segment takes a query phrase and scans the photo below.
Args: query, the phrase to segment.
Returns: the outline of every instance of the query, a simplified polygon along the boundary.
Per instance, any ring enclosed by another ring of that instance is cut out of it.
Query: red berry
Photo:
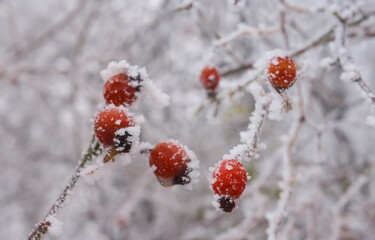
[[[124,105],[124,106],[128,106],[132,104],[136,99],[136,94],[137,88],[132,85],[131,80],[130,81],[128,76],[124,73],[120,73],[108,79],[104,86],[103,93],[105,99],[108,104],[113,104],[117,106]]]
[[[246,187],[247,177],[246,171],[243,165],[238,161],[234,159],[229,159],[221,161],[217,164],[213,172],[212,177],[212,188],[215,194],[220,195],[218,201],[222,209],[227,212],[231,212],[235,206],[235,200],[238,199]]]
[[[187,165],[190,161],[185,150],[183,146],[177,142],[169,140],[169,141],[162,142],[156,145],[151,152],[149,162],[151,167],[155,167],[154,173],[157,177],[160,183],[164,186],[171,186],[177,184],[183,185],[190,182],[190,178],[188,175],[191,171]]]
[[[202,70],[200,77],[200,81],[203,87],[208,90],[212,90],[216,89],[218,85],[220,80],[220,76],[216,68],[215,67],[211,67],[207,66]]]
[[[96,136],[101,143],[105,146],[115,146],[116,131],[123,128],[130,127],[135,125],[132,118],[126,110],[116,107],[107,107],[99,112],[96,116],[94,123],[94,129]]]
[[[287,57],[273,57],[270,61],[269,65],[268,66],[268,78],[274,88],[280,93],[291,86],[292,86],[296,78],[296,67],[291,57],[285,56]]]

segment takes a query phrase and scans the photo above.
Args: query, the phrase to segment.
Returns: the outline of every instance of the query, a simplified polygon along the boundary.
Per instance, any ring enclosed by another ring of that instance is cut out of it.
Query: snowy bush
[[[375,80],[375,2],[371,0],[270,0],[216,0],[82,1],[18,1],[0,0],[0,135],[0,184],[0,239],[128,239],[136,240],[153,239],[288,239],[372,239],[375,234],[375,171]],[[150,154],[163,140],[175,144],[170,153],[173,165],[165,168],[178,172],[178,176],[155,176],[157,167],[150,163]],[[124,119],[113,119],[111,145],[99,140],[96,123],[98,111],[114,108],[129,117],[130,124],[124,125]],[[103,87],[112,78],[124,73],[130,90],[122,96],[132,96],[128,103],[118,107],[116,101],[106,102],[117,90],[110,89],[103,98]],[[247,172],[241,175],[247,185],[237,188],[229,173],[236,164]],[[232,163],[223,170],[230,178],[218,180],[221,173],[213,168],[229,158]],[[288,71],[279,73],[284,59],[288,59]],[[227,214],[219,204],[234,204]],[[232,185],[221,188],[212,184],[224,182]],[[281,73],[287,78],[278,79]]]

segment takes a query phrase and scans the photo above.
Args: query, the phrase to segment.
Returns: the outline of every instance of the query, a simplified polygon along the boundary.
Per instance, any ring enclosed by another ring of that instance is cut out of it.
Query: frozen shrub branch
[[[266,215],[268,220],[269,224],[268,228],[266,232],[269,240],[276,240],[279,232],[281,231],[281,225],[286,214],[286,210],[290,199],[292,194],[293,184],[294,186],[295,179],[293,175],[292,152],[298,137],[301,129],[305,121],[304,117],[300,116],[297,120],[292,127],[289,135],[286,140],[286,143],[284,147],[283,161],[283,165],[282,180],[279,184],[282,191],[275,211]]]
[[[296,57],[301,55],[307,51],[311,49],[327,43],[333,41],[335,37],[334,34],[337,24],[333,24],[333,25],[329,27],[319,35],[312,37],[303,45],[293,49],[289,51],[288,55],[292,57]],[[280,31],[280,27],[276,27],[263,30],[258,30],[245,25],[239,25],[237,30],[227,36],[223,37],[220,41],[216,41],[214,44],[215,47],[222,45],[225,45],[238,38],[244,35],[248,35],[261,36],[276,33]],[[222,76],[226,76],[242,72],[243,71],[254,68],[254,63],[250,62],[237,67],[226,70],[220,73]],[[347,27],[355,27],[375,15],[375,12],[369,12],[358,19],[352,22],[347,23]],[[370,33],[365,36],[370,37],[373,35]]]
[[[77,182],[87,168],[86,167],[89,162],[95,157],[99,156],[102,150],[100,142],[93,136],[90,144],[84,155],[81,160],[78,164],[73,175],[68,184],[50,209],[48,213],[44,219],[38,224],[35,227],[30,234],[28,238],[30,240],[37,240],[41,239],[42,235],[47,233],[53,225],[49,219],[54,219],[56,223],[58,221],[55,217],[59,209],[63,207],[66,200],[72,193],[73,188],[75,187]],[[154,146],[146,142],[143,142],[138,145],[137,152],[140,154],[150,154]],[[95,171],[99,170],[100,166],[95,166],[90,171]],[[59,229],[54,232],[61,232]],[[119,153],[115,153],[116,156]],[[107,155],[105,158],[109,157]],[[58,224],[61,225],[61,223]]]
[[[370,54],[375,47],[375,0],[336,0],[316,1],[276,0],[271,4],[266,1],[237,0],[123,1],[114,0],[89,2],[80,0],[62,1],[51,0],[42,5],[27,1],[0,0],[0,23],[2,27],[0,70],[0,132],[2,139],[0,178],[3,187],[0,193],[0,216],[0,239],[48,239],[58,235],[65,239],[249,239],[372,239],[375,234],[375,195],[373,169],[375,156],[373,127],[365,123],[375,123],[374,114],[364,120],[374,108],[374,56]],[[130,120],[109,110],[113,115],[94,127],[98,134],[91,145],[92,160],[86,159],[82,141],[92,134],[93,128],[87,121],[93,113],[111,107],[121,110]],[[50,191],[67,170],[69,174],[56,194]],[[114,59],[102,73],[103,82],[98,75],[103,65]],[[206,159],[201,162],[202,175],[198,176],[197,159]],[[70,156],[75,156],[77,169],[69,164]],[[198,181],[192,192],[183,190]],[[217,73],[203,74],[204,70],[213,68]],[[99,135],[102,128],[108,137],[108,141]],[[141,66],[130,65],[124,57]],[[197,153],[197,158],[191,154],[188,146]],[[101,143],[95,151],[96,139]]]
[[[187,1],[174,9],[173,12],[177,12],[190,10],[193,6],[194,2],[193,4],[193,1],[189,1],[191,0]]]
[[[281,4],[282,3],[286,9],[299,13],[305,13],[310,12],[310,10],[306,8],[304,8],[291,4],[286,0],[279,0]]]
[[[69,12],[61,19],[54,24],[46,30],[36,37],[32,39],[24,46],[19,49],[15,52],[14,57],[17,59],[21,58],[26,55],[31,51],[36,49],[37,48],[47,40],[51,38],[56,34],[62,29],[69,25],[79,14],[83,9],[85,6],[85,1],[83,1],[79,0],[77,5],[74,9]]]
[[[234,147],[230,150],[228,155],[224,156],[224,158],[232,158],[237,159],[241,161],[246,160],[250,161],[250,160],[258,158],[257,152],[265,147],[259,144],[259,139],[261,132],[262,127],[264,120],[267,115],[267,110],[270,105],[272,100],[272,96],[268,95],[261,96],[256,102],[254,111],[251,117],[249,118],[250,122],[248,126],[248,130],[240,133],[241,139],[241,144]]]
[[[360,190],[362,186],[368,182],[368,177],[363,175],[359,175],[356,179],[350,186],[347,190],[340,198],[336,204],[334,205],[333,212],[332,234],[330,238],[328,239],[334,240],[339,239],[340,229],[342,225],[343,215],[343,211],[345,207],[356,195]]]
[[[371,114],[368,118],[368,123],[372,125],[375,124],[375,95],[368,85],[363,79],[359,67],[355,63],[346,45],[346,21],[338,17],[340,23],[336,29],[336,42],[338,43],[339,53],[339,61],[342,67],[343,71],[340,76],[341,80],[345,81],[349,81],[356,84],[358,90],[363,98],[370,103],[371,107]]]
[[[224,46],[243,36],[252,36],[254,37],[259,36],[257,37],[264,36],[274,34],[280,31],[280,27],[270,27],[262,29],[258,29],[244,24],[239,24],[237,30],[218,40],[214,42],[214,48],[221,47],[219,46]]]
[[[92,160],[96,156],[98,156],[101,150],[100,148],[100,144],[94,136],[93,136],[90,144],[88,148],[82,158],[79,162],[75,170],[71,179],[55,202],[50,209],[48,213],[44,219],[38,224],[36,226],[32,231],[28,237],[28,240],[40,240],[43,234],[47,233],[49,226],[51,226],[51,222],[48,219],[55,216],[59,209],[63,207],[66,199],[71,195],[73,189],[76,185],[77,182],[81,176],[81,171],[85,168],[86,164]]]

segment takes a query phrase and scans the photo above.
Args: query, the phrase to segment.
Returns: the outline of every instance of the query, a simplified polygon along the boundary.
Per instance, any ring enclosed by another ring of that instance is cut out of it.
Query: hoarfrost
[[[161,108],[165,107],[169,105],[169,96],[161,91],[152,81],[145,81],[144,84],[144,90],[147,91],[148,95],[152,101],[157,107]]]
[[[50,223],[50,226],[48,228],[48,233],[49,233],[53,236],[57,236],[61,235],[62,231],[62,229],[63,223],[56,218],[55,216],[51,215],[49,215],[45,220],[45,221]]]
[[[118,62],[113,61],[109,62],[107,68],[101,71],[100,74],[102,77],[103,81],[106,81],[112,77],[120,73],[126,73],[128,69],[130,66],[128,62],[124,60],[122,60]]]

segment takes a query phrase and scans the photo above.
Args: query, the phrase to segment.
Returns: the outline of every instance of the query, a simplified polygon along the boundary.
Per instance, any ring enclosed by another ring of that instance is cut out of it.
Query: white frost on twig
[[[278,26],[261,29],[258,29],[248,25],[241,23],[237,25],[237,30],[218,40],[214,42],[214,48],[225,45],[233,41],[242,36],[246,35],[255,36],[253,37],[260,36],[275,33],[280,29]]]
[[[44,220],[49,223],[51,224],[48,227],[48,232],[53,236],[57,236],[61,235],[62,231],[62,229],[63,223],[57,219],[54,215],[50,215]]]
[[[339,54],[339,60],[342,67],[343,71],[340,77],[341,80],[351,82],[356,84],[356,89],[361,95],[371,106],[370,114],[367,118],[366,123],[372,126],[373,122],[372,120],[375,116],[375,95],[363,79],[359,67],[355,64],[354,60],[350,54],[349,51],[345,45],[346,35],[346,27],[345,23],[342,23],[337,26],[336,31],[336,42]]]
[[[288,137],[285,137],[285,143],[283,153],[283,165],[282,180],[278,183],[281,190],[280,198],[274,211],[267,214],[266,217],[269,223],[269,225],[266,231],[268,240],[276,240],[282,221],[286,214],[286,210],[292,193],[292,188],[294,184],[294,178],[292,174],[292,162],[291,158],[292,150],[297,138],[302,125],[302,122],[299,118],[292,127]]]
[[[345,206],[359,191],[362,186],[368,181],[368,177],[361,175],[352,183],[348,189],[340,198],[336,204],[334,204],[333,213],[332,233],[330,239],[334,240],[339,239],[340,230],[342,223],[342,212]]]
[[[250,160],[258,158],[257,152],[265,148],[265,145],[258,143],[261,130],[264,119],[267,113],[267,110],[273,98],[269,95],[265,95],[257,100],[255,104],[255,109],[252,115],[249,119],[250,123],[247,130],[240,133],[241,140],[241,144],[234,147],[229,151],[229,154],[224,155],[224,159],[237,159],[240,161],[245,160],[250,161]]]
[[[272,101],[268,108],[269,112],[268,117],[270,120],[277,120],[279,121],[283,119],[283,114],[285,111],[285,100],[278,94],[274,92],[272,92]]]
[[[89,184],[93,184],[94,182],[99,180],[105,173],[103,164],[95,164],[87,166],[85,169],[82,170],[81,175],[85,181],[85,182]]]
[[[155,105],[161,108],[165,107],[169,105],[169,101],[170,97],[166,94],[161,91],[152,81],[149,80],[144,82],[144,88],[147,92],[149,97]]]

